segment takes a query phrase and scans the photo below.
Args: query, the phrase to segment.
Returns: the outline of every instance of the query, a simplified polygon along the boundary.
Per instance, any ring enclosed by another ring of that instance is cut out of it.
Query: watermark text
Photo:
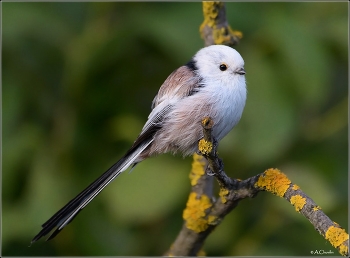
[[[313,255],[325,255],[334,254],[334,252],[330,250],[328,251],[320,249],[321,250],[312,250],[309,252]]]

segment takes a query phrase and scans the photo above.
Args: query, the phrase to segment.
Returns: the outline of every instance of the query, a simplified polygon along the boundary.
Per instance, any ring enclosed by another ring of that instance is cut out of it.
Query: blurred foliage
[[[2,4],[2,76],[3,135],[2,140],[2,236],[3,256],[73,256],[162,255],[171,245],[182,225],[182,213],[190,187],[188,177],[191,159],[164,155],[142,162],[130,173],[124,173],[105,190],[68,226],[54,240],[47,242],[41,241],[28,248],[30,240],[40,229],[40,225],[122,156],[137,136],[148,116],[151,102],[161,84],[174,69],[187,62],[196,51],[204,45],[198,30],[203,19],[201,3],[8,3]],[[347,132],[348,80],[348,22],[347,3],[318,2],[268,3],[226,3],[227,17],[232,28],[243,32],[244,37],[237,48],[246,61],[248,96],[247,104],[240,123],[220,144],[220,154],[231,177],[248,178],[270,167],[278,167],[315,200],[332,219],[347,229],[348,209],[348,136]],[[309,222],[299,214],[285,200],[261,192],[255,199],[242,201],[207,240],[204,249],[208,255],[308,255],[313,249],[338,252],[315,231]]]

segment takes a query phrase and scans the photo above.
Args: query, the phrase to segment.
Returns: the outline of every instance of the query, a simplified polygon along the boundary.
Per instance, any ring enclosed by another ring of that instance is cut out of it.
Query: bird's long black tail
[[[139,157],[139,154],[147,148],[153,141],[153,137],[143,137],[142,138],[143,134],[134,144],[132,148],[127,152],[123,158],[122,158],[111,167],[103,174],[73,199],[57,212],[46,222],[42,226],[42,230],[32,239],[31,243],[38,241],[42,237],[46,235],[54,229],[53,233],[49,236],[47,240],[54,238],[67,224],[71,222],[80,211],[94,198],[114,179],[122,172],[124,171],[133,164],[135,164],[135,160]]]

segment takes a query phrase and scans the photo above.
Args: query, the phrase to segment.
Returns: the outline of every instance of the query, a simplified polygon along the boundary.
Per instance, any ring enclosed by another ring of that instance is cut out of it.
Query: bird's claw
[[[206,175],[210,176],[214,176],[215,174],[211,169],[209,166],[210,165],[207,165],[205,170],[206,174]]]

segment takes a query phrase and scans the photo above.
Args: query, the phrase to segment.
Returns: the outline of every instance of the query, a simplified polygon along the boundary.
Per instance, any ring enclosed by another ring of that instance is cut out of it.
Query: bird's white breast
[[[212,110],[209,115],[214,120],[214,124],[213,135],[217,140],[221,140],[238,122],[241,118],[246,101],[246,97],[247,93],[246,89],[245,78],[242,76],[236,76],[232,81],[228,82],[208,81],[207,84],[208,86],[203,89],[204,93],[207,97],[207,101],[212,105]]]

